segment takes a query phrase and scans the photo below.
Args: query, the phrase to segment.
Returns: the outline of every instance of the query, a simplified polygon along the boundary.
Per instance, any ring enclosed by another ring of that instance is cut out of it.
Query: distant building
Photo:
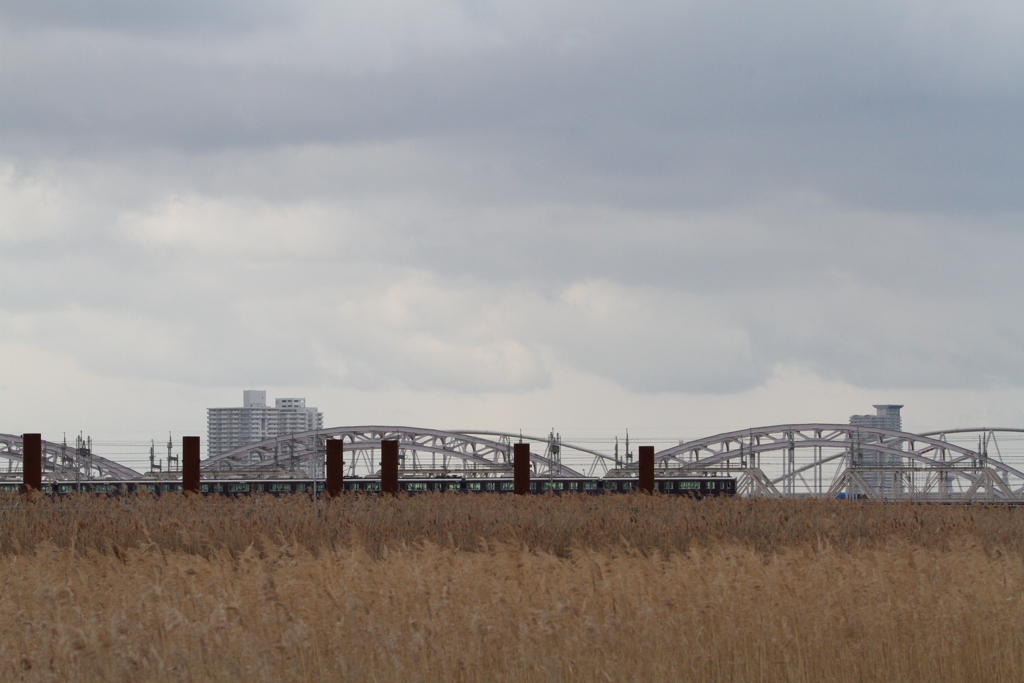
[[[900,411],[904,405],[879,404],[871,406],[876,409],[876,415],[854,415],[850,417],[849,424],[853,425],[887,429],[898,431],[902,431],[902,423]]]
[[[208,408],[208,457],[248,444],[280,436],[323,428],[323,415],[314,407],[307,407],[305,398],[277,398],[274,407],[266,406],[266,390],[244,390],[242,407]]]
[[[876,410],[876,415],[852,415],[848,424],[852,425],[902,431],[902,421],[900,411],[903,405],[885,404],[872,405]],[[856,463],[863,467],[898,467],[902,465],[902,458],[896,455],[863,448]],[[896,473],[884,472],[864,472],[863,476],[866,482],[881,493],[886,495],[896,492],[900,487],[896,480]],[[878,440],[873,436],[865,434],[860,443],[867,444]]]

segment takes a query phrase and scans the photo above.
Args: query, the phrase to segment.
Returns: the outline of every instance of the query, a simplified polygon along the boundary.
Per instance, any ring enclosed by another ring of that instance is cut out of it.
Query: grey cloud
[[[294,18],[295,12],[291,4],[270,0],[187,0],[179,2],[116,0],[74,0],[67,2],[56,0],[8,0],[0,9],[0,23],[26,30],[54,27],[71,27],[113,31],[155,33],[208,32],[216,34],[245,32],[261,26],[273,25]]]
[[[881,2],[853,9],[794,2],[777,4],[651,6],[594,20],[579,10],[508,44],[463,52],[438,50],[381,70],[353,73],[323,57],[287,66],[261,63],[258,43],[247,45],[240,58],[227,59],[210,46],[198,48],[203,58],[185,58],[186,45],[156,49],[132,42],[84,43],[56,54],[21,43],[13,50],[22,68],[3,77],[10,102],[0,122],[8,140],[69,138],[71,146],[167,146],[192,150],[417,139],[468,145],[513,165],[538,195],[556,183],[561,193],[579,192],[625,202],[674,205],[723,204],[797,187],[812,187],[839,199],[876,206],[922,208],[1020,208],[1021,156],[1017,122],[1023,107],[1020,46],[1001,44],[1003,62],[967,59],[972,71],[948,56],[994,51],[984,41],[1010,41],[1010,36],[994,32],[991,8],[977,6],[975,31],[954,31],[957,13],[938,14],[937,26],[912,34],[919,14]],[[562,33],[589,20],[592,48],[567,52],[560,48]],[[1021,25],[1021,17],[1013,14],[1006,22]]]
[[[777,365],[797,365],[862,387],[1020,385],[1022,330],[1004,311],[1014,308],[1022,234],[1022,84],[1021,11],[983,2],[967,10],[878,2],[839,7],[807,2],[778,3],[647,3],[624,12],[609,4],[538,6],[532,19],[519,3],[454,5],[451,44],[394,28],[385,16],[364,39],[386,45],[378,54],[333,45],[303,21],[326,6],[298,5],[293,23],[270,21],[284,5],[267,5],[248,14],[232,3],[125,9],[115,2],[58,18],[50,4],[6,6],[2,16],[0,144],[11,174],[0,177],[25,206],[1,225],[0,312],[18,323],[10,333],[74,356],[95,371],[209,385],[246,383],[256,367],[284,385],[330,377],[350,385],[521,392],[546,386],[559,363],[603,376],[635,391],[730,392],[762,384]],[[43,334],[51,318],[67,335]]]

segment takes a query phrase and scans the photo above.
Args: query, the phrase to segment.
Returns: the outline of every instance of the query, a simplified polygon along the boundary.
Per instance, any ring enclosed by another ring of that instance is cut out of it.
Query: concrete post
[[[37,433],[22,434],[23,448],[23,493],[31,490],[42,491],[42,443],[41,434]]]
[[[397,494],[399,489],[398,485],[399,445],[398,440],[381,440],[381,488],[384,493]]]
[[[513,468],[514,476],[514,493],[518,495],[527,495],[530,491],[530,475],[531,471],[530,456],[530,445],[527,443],[515,443],[514,448]]]
[[[326,442],[326,490],[328,497],[332,498],[342,494],[344,487],[344,476],[343,469],[344,465],[343,456],[343,439],[329,439]]]
[[[182,487],[184,492],[200,493],[200,436],[184,436],[182,439]]]
[[[655,488],[654,450],[654,446],[640,446],[638,450],[639,477],[638,486],[640,492],[653,493]]]

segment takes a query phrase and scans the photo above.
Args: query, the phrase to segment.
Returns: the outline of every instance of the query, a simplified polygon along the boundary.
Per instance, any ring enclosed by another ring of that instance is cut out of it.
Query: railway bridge
[[[95,454],[89,448],[43,440],[42,445],[42,467],[44,476],[56,481],[97,480],[125,480],[137,478],[142,475],[133,469],[109,459]],[[23,443],[21,435],[0,434],[0,478],[20,478],[23,464]]]
[[[954,502],[1024,502],[1024,453],[1012,458],[1005,445],[1024,439],[1024,429],[1006,428],[953,429],[920,434],[847,424],[794,423],[751,428],[690,440],[655,453],[656,472],[661,476],[726,475],[737,477],[739,494],[751,497],[846,497],[870,499]],[[530,443],[532,477],[637,476],[637,465],[602,451],[563,441],[554,431],[545,436],[486,430],[441,430],[403,426],[370,425],[336,427],[292,434],[250,444],[207,458],[201,465],[203,471],[219,478],[323,478],[326,441],[333,438],[344,442],[346,476],[371,475],[379,471],[379,449],[382,440],[398,440],[402,476],[459,475],[472,478],[507,477],[512,471],[512,444],[522,442]],[[83,448],[43,441],[43,476],[54,481],[138,479],[141,473]],[[0,433],[0,457],[6,460],[6,473],[0,459],[0,479],[21,476],[21,436]]]

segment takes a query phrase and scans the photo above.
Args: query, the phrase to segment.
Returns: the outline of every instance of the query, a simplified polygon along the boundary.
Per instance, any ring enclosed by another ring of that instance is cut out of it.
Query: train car
[[[246,480],[233,479],[229,480],[200,482],[200,493],[205,494],[224,495],[233,497],[257,494],[267,494],[278,496],[294,493],[309,493],[315,490],[319,492],[324,491],[324,482],[307,479],[287,480]]]
[[[466,492],[466,481],[460,477],[424,477],[398,479],[399,490],[411,494],[416,494],[430,492]],[[370,493],[381,492],[381,479],[374,477],[346,479],[343,488],[347,491],[360,491]]]
[[[200,482],[200,493],[206,495],[240,496],[266,494],[277,496],[298,493],[325,493],[325,481],[309,479],[205,479]],[[477,478],[450,477],[399,478],[399,490],[412,495],[430,492],[451,492],[471,494],[514,494],[514,481],[511,477]],[[631,492],[638,488],[638,480],[634,477],[547,477],[531,479],[529,493],[537,495],[559,495],[575,493],[594,495]],[[153,481],[135,480],[124,482],[56,482],[43,484],[43,493],[61,496],[77,493],[92,493],[100,495],[120,495],[138,493],[157,495],[182,492],[182,483],[164,480]],[[728,477],[668,477],[655,479],[655,490],[661,494],[687,496],[699,498],[736,495],[736,479]],[[353,477],[344,479],[344,491],[374,494],[381,491],[380,477]],[[0,492],[20,492],[21,484],[4,484]]]
[[[532,479],[530,483],[530,493],[535,494],[542,494],[549,493],[555,495],[560,495],[566,493],[579,493],[596,494],[600,489],[600,480],[593,478],[576,478],[558,477],[556,478],[540,478]]]
[[[512,478],[506,477],[501,478],[469,479],[464,482],[464,490],[468,493],[485,493],[508,494],[514,493],[514,482]]]
[[[700,498],[712,496],[724,496],[736,495],[736,479],[728,477],[667,477],[655,479],[655,490],[664,495],[686,496]],[[638,486],[638,480],[634,478],[626,478],[617,477],[600,479],[602,493],[623,493],[635,490]]]

